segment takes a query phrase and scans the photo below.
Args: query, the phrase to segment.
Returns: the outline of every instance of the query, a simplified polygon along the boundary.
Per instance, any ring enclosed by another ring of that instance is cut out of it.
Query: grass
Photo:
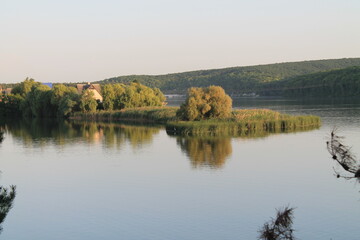
[[[144,107],[140,108],[125,109],[116,111],[100,111],[93,113],[85,113],[77,112],[70,118],[85,120],[110,121],[128,121],[137,122],[160,123],[166,123],[172,121],[177,121],[176,115],[177,107]]]
[[[310,115],[304,116],[293,116],[266,109],[256,109],[234,110],[229,118],[223,119],[215,119],[196,121],[180,121],[176,116],[177,107],[149,107],[143,108],[126,109],[118,111],[101,111],[94,113],[75,113],[72,118],[84,120],[109,121],[123,121],[140,122],[164,124],[168,134],[173,135],[206,136],[236,136],[259,135],[266,135],[267,132],[289,132],[314,129],[320,126],[321,122],[319,117]]]

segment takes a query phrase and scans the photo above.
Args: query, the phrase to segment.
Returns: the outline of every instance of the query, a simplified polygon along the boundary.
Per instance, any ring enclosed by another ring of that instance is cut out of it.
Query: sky
[[[10,83],[23,81],[27,76],[41,82],[90,82],[117,76],[137,74],[163,74],[196,70],[296,61],[341,58],[360,57],[360,0],[189,0],[134,0],[128,1],[114,0],[0,0],[0,83]]]

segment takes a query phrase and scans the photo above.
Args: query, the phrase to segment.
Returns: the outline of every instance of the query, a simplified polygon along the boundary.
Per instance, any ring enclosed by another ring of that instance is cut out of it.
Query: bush
[[[192,120],[215,119],[226,118],[231,115],[232,105],[232,99],[225,93],[224,89],[218,86],[210,86],[205,88],[190,88],[188,91],[188,95],[186,101],[181,106],[177,114],[180,119],[185,120],[194,121]]]

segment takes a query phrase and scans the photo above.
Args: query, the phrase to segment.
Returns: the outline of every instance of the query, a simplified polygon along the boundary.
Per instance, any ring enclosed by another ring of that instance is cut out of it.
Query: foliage
[[[230,97],[226,95],[224,89],[218,86],[212,86],[204,88],[190,88],[188,92],[187,98],[184,104],[182,104],[177,114],[178,117],[183,120],[187,120],[191,121],[195,120],[214,119],[219,119],[229,117],[231,113],[232,107],[232,101]]]
[[[96,100],[94,98],[94,94],[93,92],[89,90],[85,90],[81,95],[80,100],[80,110],[84,112],[96,112],[96,109],[98,104]]]
[[[12,185],[11,187],[10,185],[10,190],[1,186],[0,187],[0,224],[4,221],[8,213],[13,206],[13,202],[16,196],[16,186]],[[0,226],[0,232],[2,231],[2,227]]]
[[[222,86],[230,95],[234,94],[256,92],[260,90],[266,90],[263,86],[267,83],[292,78],[298,76],[337,69],[345,68],[355,66],[360,66],[360,58],[349,58],[347,59],[338,59],[294,62],[264,65],[226,68],[222,69],[204,70],[172,74],[162,75],[136,75],[116,77],[99,81],[98,83],[106,84],[111,83],[130,83],[135,80],[150,87],[156,87],[167,93],[185,93],[188,88],[193,87],[206,87],[212,85]]]
[[[24,102],[22,103],[20,108],[22,112],[23,112],[27,115],[31,116],[40,117],[52,116],[53,114],[53,109],[51,106],[51,91],[50,87],[46,86],[47,85],[34,84],[31,89],[26,96]]]
[[[10,94],[8,95],[0,95],[0,117],[14,116],[18,116],[21,115],[20,109],[19,108],[20,104],[24,99],[23,97],[19,95]]]
[[[89,113],[104,109],[108,110],[148,106],[162,106],[166,98],[159,89],[153,89],[137,83],[132,83],[129,85],[120,84],[108,85],[103,86],[103,95],[104,102],[96,101],[93,97],[93,93],[89,90],[84,90],[80,96],[76,88],[59,84],[54,85],[52,89],[30,78],[26,78],[24,81],[14,86],[11,95],[0,95],[0,116],[10,116],[19,115],[42,118],[45,117],[68,117],[73,113],[77,111],[81,111]]]
[[[102,87],[103,105],[104,109],[107,110],[112,110],[114,109],[114,105],[116,96],[115,93],[114,86],[109,84],[107,84]]]
[[[313,97],[323,96],[326,97],[337,97],[360,96],[360,67],[350,67],[343,69],[335,70],[324,72],[310,74],[286,79],[277,82],[273,82],[265,84],[258,90],[258,93],[269,96],[274,95],[288,96]]]
[[[16,95],[16,94],[20,95],[25,98],[27,94],[31,91],[34,86],[36,87],[37,86],[41,84],[39,82],[35,82],[35,80],[31,78],[26,78],[24,81],[17,85],[12,89],[11,93]]]
[[[277,214],[276,218],[264,224],[262,228],[259,232],[260,234],[259,239],[264,240],[294,240],[295,238],[293,234],[294,230],[292,227],[293,221],[293,214],[294,208],[285,207],[283,210],[277,210]]]
[[[120,84],[108,84],[104,85],[102,92],[104,100],[103,101],[105,110],[119,110],[125,108],[131,108],[151,106],[162,106],[164,101],[165,101],[165,97],[159,89],[155,88],[153,89],[136,82],[133,82],[128,85]]]
[[[57,116],[60,117],[68,117],[72,112],[81,110],[80,109],[79,103],[80,101],[80,97],[77,93],[73,93],[71,92],[69,93],[64,95],[60,100],[58,104],[58,111]]]
[[[51,104],[56,106],[60,105],[62,98],[68,95],[73,95],[77,94],[77,89],[73,87],[68,87],[62,84],[58,84],[53,86],[52,91],[51,100]]]

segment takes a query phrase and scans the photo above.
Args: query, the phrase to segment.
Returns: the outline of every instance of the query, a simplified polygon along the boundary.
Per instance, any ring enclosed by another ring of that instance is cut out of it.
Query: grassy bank
[[[201,136],[205,135],[224,136],[234,136],[263,135],[267,133],[292,132],[296,131],[309,130],[320,127],[321,123],[320,118],[316,116],[293,116],[266,109],[252,109],[248,110],[234,110],[232,113],[232,117],[227,119],[221,120],[189,122],[172,122],[167,124],[166,129],[169,134],[176,135],[182,135]]]
[[[93,113],[86,113],[76,112],[69,118],[73,119],[84,120],[107,121],[124,121],[139,122],[154,123],[158,123],[163,124],[172,121],[177,121],[176,115],[177,107],[145,107],[139,108],[126,109],[115,111],[100,111]]]
[[[179,135],[202,136],[210,135],[215,136],[243,136],[255,134],[277,132],[289,132],[314,129],[319,127],[321,124],[320,118],[316,116],[293,116],[266,109],[233,110],[231,117],[225,119],[194,121],[179,121],[176,116],[177,107],[152,107],[150,108],[142,108],[126,109],[119,111],[111,111],[113,112],[102,111],[94,113],[75,113],[72,117],[73,119],[84,120],[107,121],[124,121],[153,123],[157,123],[166,125],[167,133],[171,135]]]

